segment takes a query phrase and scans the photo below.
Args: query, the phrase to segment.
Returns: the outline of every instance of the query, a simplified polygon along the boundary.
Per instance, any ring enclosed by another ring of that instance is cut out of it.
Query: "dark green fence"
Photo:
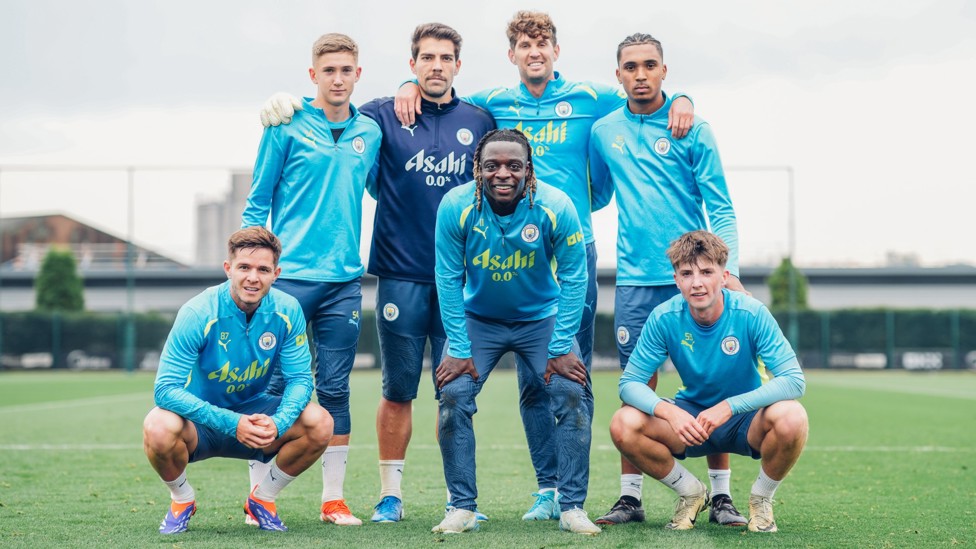
[[[869,310],[805,311],[796,314],[798,324],[796,349],[804,368],[898,368],[926,370],[976,368],[976,310],[906,310],[873,309]],[[175,315],[148,314],[131,317],[135,333],[135,346],[131,355],[126,353],[126,326],[130,320],[126,315],[89,313],[57,314],[31,312],[27,313],[0,313],[0,369],[100,369],[117,368],[154,369]],[[597,366],[615,368],[617,356],[612,314],[600,314],[597,318],[595,353]],[[378,367],[380,363],[374,311],[365,309],[361,317],[362,335],[359,343],[360,365]],[[778,310],[774,314],[786,333],[789,314]]]

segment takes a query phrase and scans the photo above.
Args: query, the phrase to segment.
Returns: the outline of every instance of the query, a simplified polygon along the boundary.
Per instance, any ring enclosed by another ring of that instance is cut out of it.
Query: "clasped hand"
[[[268,416],[264,414],[251,414],[249,415],[242,415],[238,423],[236,434],[237,440],[249,448],[264,448],[274,442],[278,435],[277,427],[273,420]]]

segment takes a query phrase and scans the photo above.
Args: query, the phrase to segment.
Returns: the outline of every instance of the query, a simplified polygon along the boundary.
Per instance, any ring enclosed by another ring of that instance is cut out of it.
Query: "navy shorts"
[[[268,463],[278,452],[267,454],[262,450],[250,448],[242,444],[234,437],[194,422],[198,437],[198,443],[196,449],[189,455],[189,462],[201,461],[213,457],[222,457],[255,460]],[[265,393],[261,393],[242,405],[232,410],[243,415],[259,413],[271,416],[276,412],[281,401],[281,397]],[[278,433],[280,437],[284,433]]]
[[[749,445],[747,437],[749,428],[758,410],[754,410],[746,413],[734,415],[724,424],[715,430],[704,444],[697,446],[688,446],[683,454],[674,454],[674,458],[681,459],[688,457],[699,457],[716,454],[727,453],[732,453],[751,457],[756,460],[761,458],[760,452]],[[674,404],[694,417],[706,409],[683,399],[675,399]]]
[[[634,349],[637,341],[650,314],[656,307],[680,293],[676,284],[656,286],[617,286],[615,292],[615,303],[614,324],[618,353],[621,369],[625,368]]]
[[[385,278],[379,278],[377,292],[377,326],[382,358],[382,394],[385,399],[394,402],[408,402],[416,398],[422,372],[424,352],[429,338],[431,351],[431,372],[435,371],[440,362],[446,338],[441,318],[435,285]]]

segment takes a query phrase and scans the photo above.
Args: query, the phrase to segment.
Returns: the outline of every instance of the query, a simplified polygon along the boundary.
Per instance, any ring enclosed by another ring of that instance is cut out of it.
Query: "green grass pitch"
[[[673,504],[672,493],[649,478],[643,489],[648,522],[607,528],[595,539],[559,532],[557,522],[524,523],[519,518],[532,502],[534,479],[517,410],[516,379],[511,371],[495,371],[480,397],[477,417],[479,508],[491,518],[478,532],[447,537],[429,532],[444,514],[445,488],[433,428],[435,402],[426,379],[414,412],[415,424],[404,477],[406,517],[400,524],[373,525],[368,520],[379,491],[374,421],[380,383],[378,371],[356,371],[352,377],[354,431],[344,492],[352,510],[367,522],[360,528],[338,527],[318,522],[321,477],[316,467],[297,479],[278,499],[279,512],[291,530],[287,533],[261,532],[244,525],[241,504],[247,492],[246,465],[241,461],[216,459],[189,466],[188,475],[197,492],[199,510],[186,534],[161,537],[156,530],[168,503],[168,493],[149,466],[141,450],[141,421],[151,405],[152,375],[143,373],[2,373],[0,381],[0,547],[169,547],[192,548],[255,547],[653,547],[976,547],[976,375],[972,372],[936,373],[807,371],[807,395],[802,399],[811,419],[810,443],[797,466],[777,492],[775,510],[780,533],[763,535],[709,525],[704,514],[693,532],[664,532]],[[618,404],[614,371],[594,374],[596,403],[588,511],[592,518],[606,511],[618,495],[618,458],[606,428]],[[735,455],[733,462],[733,497],[743,511],[759,463]],[[674,373],[662,376],[661,393],[672,394],[679,380]],[[689,468],[703,479],[706,466],[702,459],[690,460]]]

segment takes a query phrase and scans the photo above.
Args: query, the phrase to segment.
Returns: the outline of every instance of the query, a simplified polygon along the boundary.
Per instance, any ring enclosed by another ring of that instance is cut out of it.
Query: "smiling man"
[[[349,100],[362,71],[358,64],[358,46],[349,36],[335,33],[323,35],[314,43],[309,77],[316,88],[316,97],[306,98],[291,124],[265,129],[253,173],[253,183],[243,215],[242,226],[264,226],[270,218],[271,227],[285,242],[281,260],[285,276],[276,282],[277,288],[297,298],[313,333],[316,346],[315,379],[318,402],[331,413],[336,424],[332,444],[322,458],[323,487],[320,520],[340,525],[361,525],[361,520],[352,514],[345,502],[343,489],[351,430],[349,378],[354,362],[360,331],[361,291],[360,280],[364,270],[359,254],[363,196],[377,158],[381,140],[381,131],[372,119],[362,116]]]
[[[244,512],[263,530],[287,530],[277,513],[275,499],[284,487],[319,459],[332,435],[332,421],[327,411],[310,401],[312,389],[309,354],[302,311],[296,299],[271,287],[281,270],[278,261],[282,246],[274,235],[260,226],[237,231],[230,237],[224,271],[229,280],[200,294],[182,306],[162,352],[154,389],[156,407],[145,418],[143,430],[145,454],[170,491],[172,503],[158,530],[165,535],[184,532],[196,510],[195,492],[185,475],[186,464],[214,457],[229,457],[270,462],[270,469],[245,500]],[[276,396],[267,392],[273,370],[278,372],[285,385],[282,393]]]
[[[805,392],[805,381],[794,351],[764,304],[743,293],[726,289],[730,275],[726,268],[729,250],[717,235],[701,230],[683,234],[666,250],[680,294],[656,308],[647,319],[631,358],[619,382],[619,394],[625,405],[612,418],[610,432],[615,445],[633,465],[674,491],[679,499],[667,529],[684,530],[693,528],[698,514],[709,504],[707,487],[676,460],[732,452],[761,460],[761,469],[750,493],[748,531],[777,532],[772,505],[774,493],[800,456],[808,436],[808,420],[804,408],[796,400]],[[669,357],[683,382],[673,402],[660,398],[648,383]],[[764,384],[767,368],[775,377]]]
[[[560,528],[589,536],[600,532],[583,511],[588,482],[593,398],[588,370],[579,358],[574,336],[582,311],[586,280],[584,240],[575,208],[564,193],[535,179],[530,143],[522,133],[511,129],[490,131],[480,142],[474,160],[474,180],[449,192],[438,209],[436,233],[436,281],[448,346],[434,376],[439,390],[439,439],[452,509],[433,532],[456,533],[477,529],[476,510],[475,436],[472,425],[476,397],[504,352],[515,352],[520,387],[529,384],[544,387],[547,418],[555,418],[555,426],[547,434],[559,449],[555,483],[561,494]]]

